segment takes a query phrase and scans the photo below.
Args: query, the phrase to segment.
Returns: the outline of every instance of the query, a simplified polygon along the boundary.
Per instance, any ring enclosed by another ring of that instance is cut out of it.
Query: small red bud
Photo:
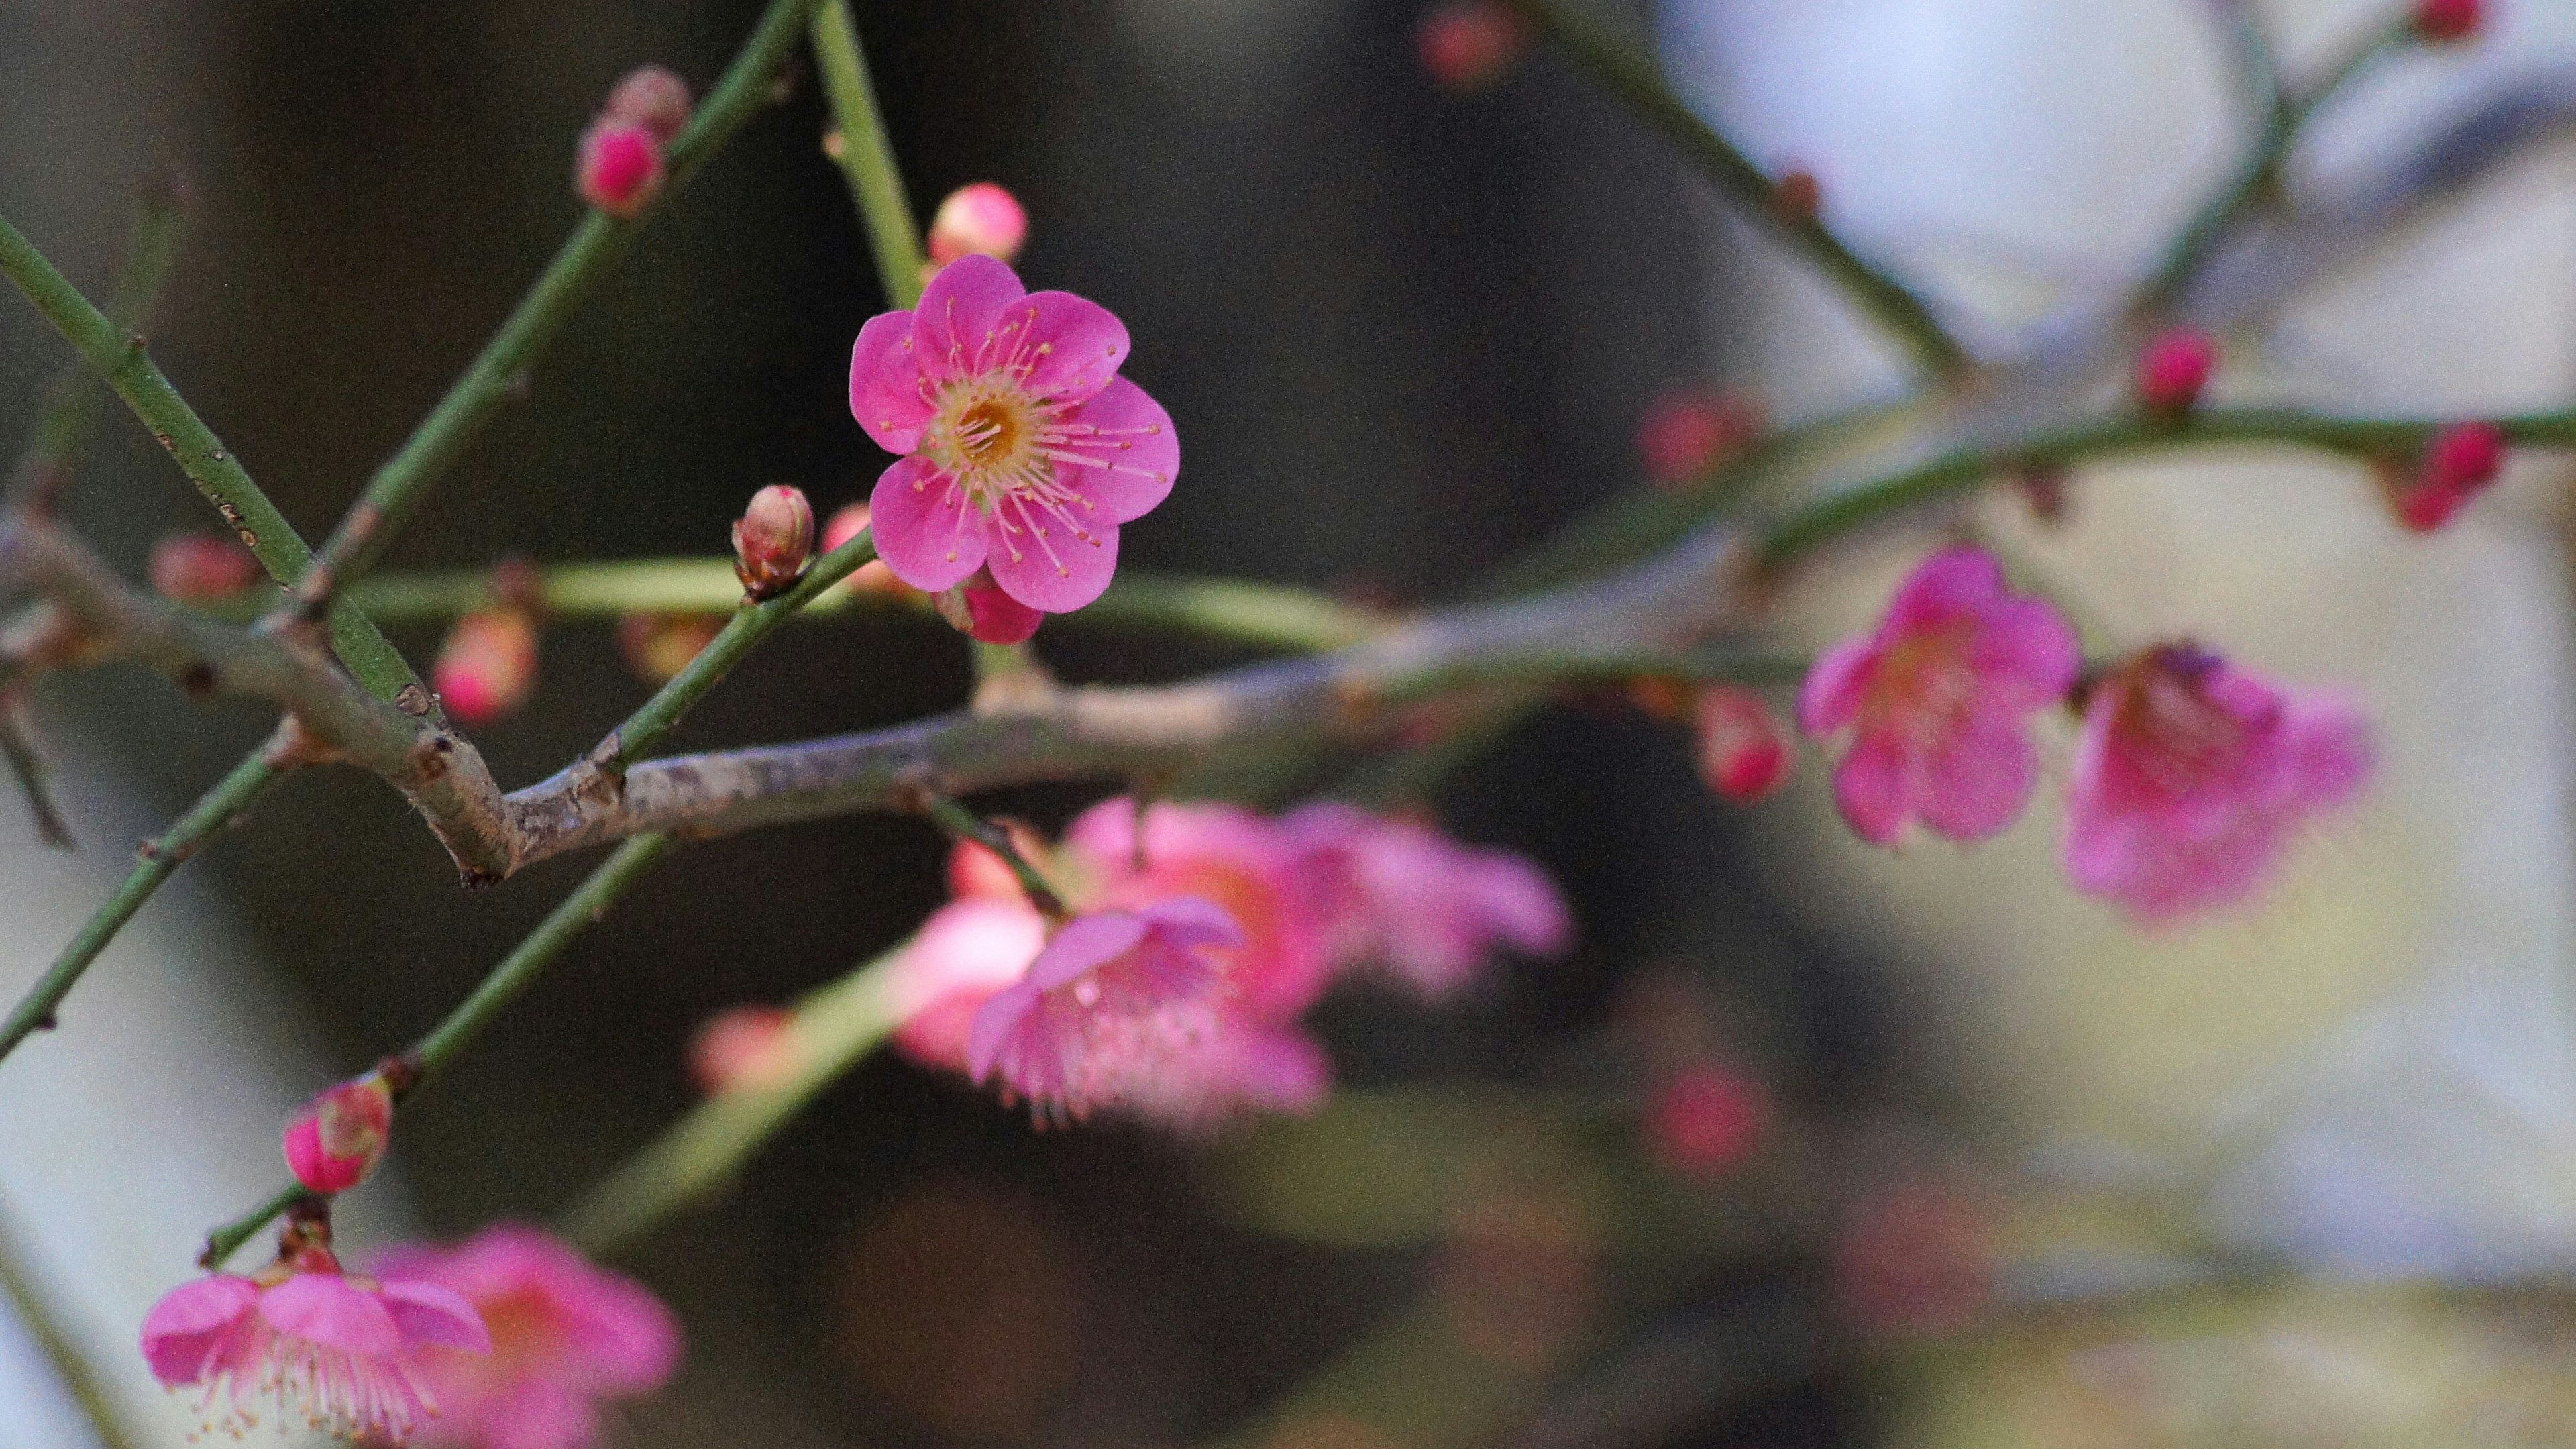
[[[629,73],[612,89],[602,113],[605,119],[641,126],[665,146],[675,139],[690,119],[694,102],[688,84],[673,72],[659,65],[647,65]]]
[[[964,186],[948,195],[937,210],[927,239],[931,261],[943,265],[969,254],[983,254],[1009,263],[1017,256],[1026,239],[1028,227],[1026,212],[1011,192],[997,184],[986,182]]]
[[[711,642],[724,625],[722,617],[699,614],[633,613],[620,617],[615,637],[622,657],[633,672],[647,683],[658,685],[672,679]]]
[[[979,570],[974,577],[935,596],[934,603],[942,618],[980,642],[992,644],[1016,644],[1033,637],[1045,615],[1007,595],[992,581],[989,571]]]
[[[691,1073],[702,1089],[712,1093],[777,1085],[792,1075],[798,1062],[793,1030],[793,1012],[773,1006],[743,1005],[722,1011],[702,1025],[690,1043],[688,1057]]]
[[[517,711],[533,690],[538,668],[538,639],[533,619],[515,609],[488,609],[460,616],[443,645],[433,670],[433,682],[448,712],[462,724],[477,726],[494,722]]]
[[[2453,43],[2467,40],[2477,34],[2483,26],[2485,18],[2483,0],[2417,0],[2412,17],[2413,30],[2420,39],[2433,43]]]
[[[649,128],[636,122],[604,117],[583,133],[578,150],[576,189],[585,202],[614,217],[631,220],[657,195],[666,178],[662,143]]]
[[[392,1089],[381,1075],[375,1073],[329,1088],[302,1109],[283,1133],[283,1150],[291,1170],[301,1185],[315,1193],[336,1194],[356,1186],[381,1158],[390,1137],[393,1110]]]
[[[1728,461],[1760,437],[1766,424],[1760,405],[1744,397],[1701,387],[1682,387],[1663,394],[1648,407],[1639,424],[1637,442],[1650,482],[1675,491],[1702,478],[1712,469]]]
[[[1782,173],[1774,185],[1773,204],[1779,216],[1792,223],[1812,222],[1820,216],[1822,204],[1821,185],[1814,173],[1803,168],[1792,168]]]
[[[1714,1176],[1740,1164],[1750,1155],[1769,1125],[1772,1114],[1769,1096],[1760,1083],[1714,1063],[1702,1062],[1679,1071],[1654,1092],[1645,1119],[1647,1141],[1657,1160],[1676,1174],[1695,1177]]]
[[[763,601],[787,590],[802,576],[810,560],[817,530],[811,505],[801,489],[775,484],[756,493],[732,529],[737,575],[750,598]]]
[[[2467,422],[2444,428],[2429,441],[2417,475],[2393,500],[2399,521],[2412,531],[2428,533],[2440,529],[2499,476],[2507,443],[2501,430],[2489,422]]]
[[[249,587],[261,575],[261,567],[255,557],[234,538],[208,534],[180,533],[163,536],[155,545],[149,563],[149,576],[154,589],[165,597],[180,603],[203,603],[224,600]]]
[[[1701,692],[1696,705],[1697,764],[1703,780],[1721,797],[1740,803],[1750,803],[1768,796],[1786,782],[1795,763],[1794,747],[1788,731],[1760,695],[1735,685],[1715,685]]]
[[[2150,340],[2138,355],[2135,384],[2139,403],[2152,412],[2174,417],[2187,412],[2197,403],[2218,361],[2216,343],[2207,332],[2191,327],[2176,327],[2161,333]]]
[[[1485,89],[1507,76],[1527,52],[1531,39],[1528,26],[1518,14],[1491,0],[1450,0],[1426,13],[1417,35],[1421,61],[1436,83],[1449,92],[1463,94]]]

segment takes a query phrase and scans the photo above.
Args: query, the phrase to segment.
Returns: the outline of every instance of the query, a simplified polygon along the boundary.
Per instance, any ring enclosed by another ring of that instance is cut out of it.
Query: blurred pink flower
[[[1376,962],[1426,998],[1445,998],[1465,985],[1497,946],[1507,945],[1529,955],[1559,955],[1572,943],[1571,915],[1550,880],[1528,861],[1506,852],[1472,849],[1414,821],[1382,817],[1343,802],[1317,801],[1300,807],[1281,819],[1280,830],[1295,847],[1308,901],[1338,958],[1347,963]]]
[[[2197,404],[2218,362],[2218,346],[2209,333],[2195,327],[2175,327],[2155,335],[2142,347],[2136,360],[2134,384],[2139,402],[2149,411],[2170,416],[2186,412]]]
[[[2069,789],[2064,863],[2078,889],[2113,899],[2142,921],[2160,921],[2241,898],[2266,881],[2299,824],[2356,796],[2374,763],[2366,725],[2353,706],[2326,695],[2294,694],[2186,643],[2150,648],[2095,686],[2087,703]]]
[[[1324,993],[1332,968],[1325,934],[1302,891],[1296,848],[1277,823],[1255,812],[1218,802],[1158,802],[1145,809],[1143,849],[1137,849],[1137,804],[1131,797],[1114,797],[1087,810],[1067,826],[1062,854],[1082,905],[1134,907],[1180,896],[1197,896],[1222,908],[1245,938],[1228,963],[1226,1000],[1238,1010],[1263,1021],[1293,1021]]]
[[[498,1225],[450,1249],[419,1245],[394,1250],[381,1266],[388,1285],[433,1290],[470,1304],[490,1330],[487,1356],[466,1356],[436,1340],[411,1356],[417,1372],[437,1394],[438,1417],[422,1429],[429,1443],[487,1449],[581,1449],[600,1437],[598,1402],[641,1395],[662,1386],[679,1363],[683,1345],[677,1321],[655,1296],[634,1281],[598,1268],[547,1233],[517,1225]]]
[[[1746,1160],[1767,1130],[1773,1114],[1769,1095],[1761,1083],[1715,1062],[1699,1062],[1676,1073],[1655,1089],[1645,1117],[1646,1137],[1656,1159],[1672,1171],[1685,1176],[1704,1177],[1718,1175]]]
[[[263,1402],[285,1428],[299,1420],[338,1437],[402,1440],[437,1408],[412,1359],[416,1351],[433,1344],[461,1355],[487,1353],[493,1344],[483,1321],[470,1301],[436,1284],[343,1275],[325,1250],[308,1250],[312,1266],[302,1271],[277,1266],[254,1278],[219,1273],[181,1285],[156,1302],[141,1326],[140,1347],[155,1376],[167,1387],[202,1385],[206,1427],[239,1435],[256,1425]]]
[[[1699,692],[1694,704],[1695,759],[1701,779],[1719,796],[1740,803],[1752,803],[1768,796],[1787,782],[1795,764],[1794,739],[1760,694],[1736,685],[1716,685]]]
[[[987,1000],[1021,979],[1046,943],[1045,920],[1026,901],[997,859],[977,848],[1005,877],[1008,893],[964,894],[933,914],[903,951],[897,971],[903,1022],[894,1035],[897,1046],[922,1065],[967,1071],[969,1024]]]
[[[854,347],[849,391],[852,414],[875,441],[903,458],[884,471],[869,503],[879,555],[903,582],[936,594],[988,567],[999,589],[1033,610],[1067,613],[1096,599],[1114,573],[1120,525],[1153,510],[1169,493],[1180,461],[1169,416],[1136,385],[1116,376],[1130,346],[1125,328],[1101,306],[1064,292],[1027,293],[1007,264],[972,253],[944,267],[929,283],[917,310],[882,314],[866,323]]]
[[[1109,909],[1079,916],[1058,928],[1021,980],[999,992],[976,1013],[969,1032],[968,1063],[975,1081],[998,1076],[1006,1091],[1029,1100],[1042,1116],[1080,1118],[1101,1106],[1150,1105],[1180,1088],[1193,1055],[1204,1052],[1218,1029],[1215,997],[1223,979],[1221,952],[1242,947],[1244,935],[1221,908],[1203,899],[1179,896],[1129,910]]]
[[[1852,830],[1873,844],[1894,844],[1914,819],[1943,836],[1969,841],[1998,833],[2023,809],[2037,781],[2037,752],[2024,724],[2028,715],[2063,698],[2076,681],[2081,656],[2075,633],[2046,602],[2010,594],[1998,563],[1982,550],[1961,546],[1939,552],[1919,566],[1898,592],[1877,631],[1845,641],[1820,657],[1806,679],[1797,705],[1801,726],[1816,737],[1852,728],[1855,741],[1834,770],[1837,801]]]

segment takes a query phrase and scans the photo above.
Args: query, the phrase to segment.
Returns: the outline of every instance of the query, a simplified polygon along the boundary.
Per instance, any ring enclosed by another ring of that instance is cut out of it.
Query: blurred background
[[[1191,1143],[1113,1122],[1060,1133],[888,1057],[826,1093],[715,1205],[668,1224],[624,1261],[687,1321],[688,1366],[611,1432],[637,1447],[1257,1443],[1268,1449],[1435,1449],[1480,1444],[2521,1444],[2576,1433],[2576,1004],[2569,1000],[2567,597],[2557,475],[2529,466],[2465,529],[2401,543],[2347,470],[2267,461],[2124,467],[2080,478],[2073,523],[2044,533],[2001,505],[1973,524],[2063,584],[2124,643],[2192,630],[2283,676],[2357,690],[2381,721],[2384,783],[2361,816],[2303,850],[2274,899],[2211,925],[2142,938],[2056,881],[2045,818],[1982,850],[1869,854],[1835,829],[1811,761],[1791,795],[1745,813],[1709,797],[1675,728],[1614,700],[1569,700],[1462,763],[1436,795],[1455,834],[1528,853],[1567,889],[1583,938],[1570,960],[1515,965],[1448,1010],[1349,991],[1321,1013],[1344,1089],[1322,1116]],[[1545,53],[1482,94],[1446,96],[1421,71],[1410,0],[870,0],[854,7],[918,213],[959,183],[1001,181],[1032,214],[1023,275],[1106,303],[1137,339],[1130,367],[1188,436],[1184,484],[1124,541],[1129,567],[1252,575],[1401,604],[1438,602],[1640,476],[1636,421],[1670,387],[1727,383],[1791,420],[1886,392],[1892,361],[1617,108]],[[200,204],[152,345],[162,365],[308,536],[319,534],[463,365],[576,219],[571,142],[616,77],[649,60],[711,82],[760,8],[754,1],[0,0],[0,207],[93,294],[109,282],[136,180],[183,165]],[[0,1069],[0,1220],[141,1421],[181,1429],[130,1347],[143,1306],[187,1271],[200,1232],[269,1189],[285,1111],[435,1021],[588,867],[558,860],[473,896],[393,794],[354,772],[296,778],[150,906],[45,1036]],[[2043,318],[2120,292],[2243,144],[2221,42],[2201,0],[1676,0],[1619,12],[1763,164],[1816,172],[1831,221],[2000,353]],[[664,215],[438,494],[395,566],[713,554],[754,488],[794,482],[826,509],[861,498],[885,460],[847,419],[848,342],[882,302],[806,73]],[[685,1044],[722,1007],[789,1000],[897,941],[944,897],[939,838],[917,822],[864,817],[695,845],[593,931],[405,1116],[397,1163],[353,1198],[347,1241],[550,1214],[694,1102]],[[2561,406],[2576,377],[2576,193],[2566,151],[2538,148],[2448,214],[2229,339],[2244,395],[2398,411]],[[127,862],[272,722],[120,671],[50,680],[34,700],[81,853],[53,856],[0,801],[0,989],[33,977]],[[961,641],[937,625],[877,617],[785,632],[686,722],[683,750],[847,731],[952,707],[968,687]],[[2517,0],[2475,50],[2395,59],[2325,120],[2297,180],[2329,189],[2500,86],[2576,67],[2576,4]],[[548,774],[645,697],[604,627],[554,626],[531,707],[476,739],[506,785]],[[70,497],[70,517],[123,566],[205,508],[122,415]],[[1922,537],[1880,539],[1790,587],[1780,635],[1811,646],[1872,616]],[[1040,645],[1068,679],[1174,679],[1236,656],[1063,622]],[[66,350],[15,301],[0,309],[0,445],[11,442]],[[0,1444],[82,1442],[22,1342],[1,1365]],[[2364,0],[2261,5],[2295,72],[2384,13]],[[1048,788],[990,802],[1052,828],[1100,792]]]

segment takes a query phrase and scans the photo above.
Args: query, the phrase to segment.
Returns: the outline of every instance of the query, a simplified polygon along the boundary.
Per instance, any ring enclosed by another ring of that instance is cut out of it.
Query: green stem
[[[630,838],[548,914],[538,927],[512,949],[475,990],[404,1056],[413,1071],[403,1090],[406,1096],[448,1064],[588,926],[599,919],[675,844],[669,835],[654,833]],[[266,1224],[306,1194],[292,1186],[258,1207],[211,1232],[199,1262],[215,1270]]]
[[[0,1229],[0,1294],[6,1297],[19,1324],[27,1331],[89,1426],[102,1449],[137,1449],[135,1439],[125,1430],[106,1391],[104,1381],[70,1337],[57,1314],[36,1283],[12,1234]]]
[[[6,275],[104,378],[160,442],[276,580],[288,584],[300,576],[312,557],[307,546],[207,425],[167,381],[139,337],[120,327],[93,305],[4,217],[0,217],[0,275]],[[418,684],[417,677],[379,630],[351,605],[335,604],[328,616],[332,647],[360,684],[378,697],[390,700]]]
[[[1005,863],[1032,904],[1049,919],[1061,922],[1071,914],[1060,895],[1017,845],[1008,832],[948,797],[925,789],[919,797],[921,811],[957,841],[974,843],[994,853]]]
[[[63,486],[80,465],[96,425],[100,395],[98,379],[85,363],[69,364],[49,386],[38,423],[28,437],[13,469],[6,495],[11,506],[50,513]],[[147,185],[138,198],[127,238],[126,253],[105,314],[120,333],[142,332],[158,306],[187,226],[178,180],[165,178]]]
[[[102,903],[53,963],[0,1024],[0,1059],[4,1059],[32,1032],[52,1026],[60,1004],[104,948],[178,866],[253,807],[283,774],[264,748],[249,755],[159,838],[148,843],[125,881]]]
[[[385,462],[323,546],[313,587],[324,593],[339,588],[368,569],[426,499],[434,482],[450,468],[497,411],[517,394],[519,380],[579,306],[633,246],[642,229],[770,98],[774,77],[789,56],[814,0],[773,0],[745,44],[669,149],[669,183],[635,218],[623,221],[595,211],[588,214],[496,333],[394,456]]]
[[[786,1039],[789,1067],[780,1078],[735,1087],[710,1096],[561,1215],[558,1225],[565,1237],[589,1254],[607,1255],[631,1246],[668,1214],[698,1200],[728,1179],[802,1107],[888,1036],[917,1004],[898,973],[902,947],[806,997],[794,1010]]]
[[[1566,50],[1579,67],[1675,145],[1708,180],[1821,272],[1913,355],[1923,369],[1937,378],[1952,379],[1966,370],[1972,359],[1911,289],[1857,255],[1815,216],[1789,214],[1779,205],[1777,183],[1674,93],[1650,55],[1585,11],[1580,0],[1508,0],[1511,5]]]
[[[884,293],[895,311],[916,306],[923,288],[923,259],[919,231],[873,92],[858,34],[845,0],[825,0],[811,16],[811,39],[839,136],[836,158],[852,191],[868,233]]]

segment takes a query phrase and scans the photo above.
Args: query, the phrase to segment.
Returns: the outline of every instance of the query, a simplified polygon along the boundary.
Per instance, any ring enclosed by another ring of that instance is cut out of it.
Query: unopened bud
[[[180,533],[163,536],[154,546],[149,563],[149,576],[154,589],[166,598],[183,603],[204,603],[225,600],[250,586],[262,571],[257,559],[234,538],[200,533]]]
[[[1013,261],[1025,242],[1028,228],[1026,213],[1012,193],[997,184],[987,182],[968,185],[949,194],[939,205],[927,238],[931,260],[942,266],[970,254],[982,254],[1007,262]]]
[[[363,1180],[382,1156],[389,1139],[393,1113],[392,1089],[381,1074],[374,1073],[330,1088],[308,1103],[284,1131],[283,1154],[300,1185],[313,1192],[331,1195],[349,1190]]]
[[[689,85],[672,71],[657,65],[647,65],[630,72],[612,89],[602,113],[605,119],[641,126],[665,146],[675,139],[690,119],[693,103]]]
[[[2507,442],[2500,428],[2487,422],[2467,422],[2444,428],[2428,442],[2418,473],[2392,500],[2400,523],[2416,532],[2433,532],[2444,526],[2499,476]]]
[[[1438,85],[1451,92],[1463,94],[1485,89],[1507,76],[1527,52],[1531,38],[1527,24],[1519,15],[1493,0],[1451,0],[1432,9],[1422,20],[1417,39],[1422,63]]]
[[[450,715],[469,727],[491,723],[514,713],[532,693],[538,672],[538,636],[533,619],[516,609],[488,609],[460,616],[443,645],[434,667],[433,683]]]
[[[2412,16],[2412,28],[2419,38],[2432,43],[2454,43],[2470,39],[2482,28],[2485,18],[2483,0],[2417,0]]]
[[[2218,361],[2216,343],[2208,333],[2193,327],[2176,327],[2158,334],[2143,347],[2137,359],[2135,385],[2139,402],[2150,412],[2177,417],[2196,405]]]
[[[980,571],[972,578],[935,596],[934,603],[942,618],[977,641],[990,644],[1016,644],[1033,637],[1045,615],[1011,597],[994,584],[988,571]]]
[[[717,636],[724,624],[722,617],[699,614],[635,613],[620,617],[616,635],[619,652],[631,670],[647,683],[658,685],[676,676]]]
[[[725,1009],[702,1025],[690,1043],[688,1057],[691,1073],[703,1090],[714,1093],[778,1085],[794,1074],[797,1061],[792,1011],[758,1004]]]
[[[1786,781],[1794,765],[1794,747],[1786,727],[1758,694],[1735,685],[1716,685],[1702,692],[1695,707],[1696,761],[1703,780],[1720,796],[1739,803],[1750,803],[1768,796]]]
[[[662,143],[651,130],[640,123],[603,117],[584,132],[579,145],[575,189],[588,204],[618,219],[633,219],[658,193],[666,178]]]
[[[1684,1176],[1704,1177],[1721,1173],[1745,1161],[1767,1130],[1772,1113],[1769,1095],[1760,1083],[1718,1064],[1703,1062],[1678,1072],[1655,1091],[1645,1117],[1646,1138],[1655,1158],[1671,1171]]]
[[[774,484],[757,492],[732,528],[737,575],[750,599],[766,600],[792,587],[805,571],[811,557],[817,530],[811,505],[800,488]]]
[[[1683,387],[1665,393],[1649,406],[1639,423],[1637,442],[1650,481],[1668,489],[1678,489],[1702,479],[1713,469],[1734,457],[1761,435],[1765,422],[1759,405],[1742,396],[1700,387]]]

